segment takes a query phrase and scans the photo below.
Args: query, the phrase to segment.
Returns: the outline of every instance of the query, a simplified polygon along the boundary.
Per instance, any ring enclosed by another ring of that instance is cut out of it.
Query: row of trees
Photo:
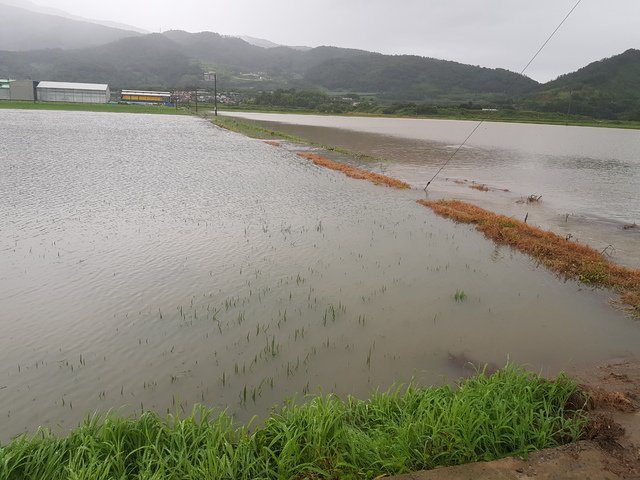
[[[392,115],[420,115],[431,116],[450,113],[451,109],[462,110],[480,110],[489,104],[475,103],[471,101],[465,103],[446,105],[439,105],[424,103],[407,103],[395,102],[390,104],[377,102],[368,97],[363,97],[356,93],[350,93],[331,95],[321,91],[301,91],[294,89],[277,89],[273,91],[264,91],[251,95],[245,95],[240,106],[263,107],[269,109],[302,110],[324,113],[366,113]],[[510,105],[506,108],[514,109]]]
[[[358,106],[361,104],[359,95],[355,94],[339,95],[330,95],[321,91],[312,91],[304,90],[300,91],[292,88],[293,89],[277,89],[273,91],[262,91],[255,95],[245,99],[244,103],[253,106],[257,106],[269,108],[275,108],[294,109],[312,111],[323,113],[342,113],[356,111]]]
[[[568,94],[561,91],[546,93],[534,101],[530,100],[523,101],[507,96],[495,96],[489,100],[469,101],[458,103],[453,102],[442,104],[407,102],[380,103],[370,98],[353,93],[338,95],[330,95],[324,92],[289,89],[278,89],[254,94],[244,94],[242,100],[238,105],[239,108],[262,108],[272,110],[291,110],[312,111],[322,113],[364,113],[403,116],[413,116],[473,118],[482,117],[497,119],[537,118],[541,120],[565,121],[569,117],[577,121],[589,117],[639,121],[640,117],[640,109],[634,116],[633,112],[621,113],[617,110],[609,97],[578,93]]]

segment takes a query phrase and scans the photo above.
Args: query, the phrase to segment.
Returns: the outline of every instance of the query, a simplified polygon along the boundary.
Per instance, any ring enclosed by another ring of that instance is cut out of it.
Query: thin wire
[[[574,6],[565,17],[553,32],[533,57],[520,73],[522,75],[545,47],[556,33],[562,26],[573,12],[578,6],[582,0],[578,0]]]
[[[458,146],[449,158],[438,170],[427,184],[424,189],[425,192],[432,181],[433,181],[440,172],[449,162],[465,144],[469,139],[482,124],[485,120],[481,120],[476,126],[460,145]]]
[[[520,73],[522,76],[524,73],[537,57],[557,32],[571,15],[581,2],[583,0],[578,0],[577,2],[556,28],[547,39],[540,48],[526,65]],[[477,130],[484,122],[482,119],[478,124],[465,139],[455,150],[445,163],[441,166],[430,180],[429,180],[424,189],[425,192],[431,183],[442,170],[453,158],[466,143]],[[514,80],[503,93],[507,93],[513,86],[516,80]]]

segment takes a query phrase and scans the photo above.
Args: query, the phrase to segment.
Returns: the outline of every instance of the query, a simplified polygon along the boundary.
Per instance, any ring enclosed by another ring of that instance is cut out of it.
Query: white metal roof
[[[37,88],[51,88],[64,89],[87,90],[96,90],[105,91],[109,88],[107,84],[98,84],[82,83],[62,82],[42,81],[38,84]]]

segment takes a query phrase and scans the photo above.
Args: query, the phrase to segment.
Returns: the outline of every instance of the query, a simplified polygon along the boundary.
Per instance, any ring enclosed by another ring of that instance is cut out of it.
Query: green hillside
[[[51,29],[37,30],[47,16],[14,9],[31,31],[17,32],[11,49],[0,50],[0,78],[7,78],[98,83],[108,83],[113,91],[124,88],[178,90],[212,86],[204,81],[204,71],[215,71],[221,89],[245,92],[245,97],[264,97],[263,92],[283,91],[287,92],[300,91],[359,93],[381,105],[402,105],[405,110],[417,112],[431,106],[471,109],[489,108],[572,114],[612,120],[640,120],[640,50],[633,50],[599,61],[543,85],[525,76],[502,69],[491,69],[444,60],[408,55],[386,55],[360,50],[324,46],[311,49],[298,49],[284,46],[269,48],[253,45],[237,37],[230,37],[211,32],[191,33],[175,30],[159,34],[141,35],[120,30],[53,17],[52,26],[64,31],[62,37],[75,46],[82,44],[83,34],[97,41],[81,48],[50,48],[30,49],[34,45],[47,45],[44,39],[52,37]],[[6,19],[0,19],[0,27],[6,23]]]
[[[500,94],[507,93],[511,95],[528,92],[537,87],[538,83],[527,77],[501,69],[491,69],[462,64],[450,61],[406,55],[393,56],[369,53],[364,53],[350,58],[331,58],[309,68],[305,73],[305,79],[328,89],[335,90],[377,92],[395,100],[404,101],[438,102],[444,99],[455,97],[466,100],[469,95],[484,94]]]
[[[552,112],[559,112],[590,116],[596,118],[631,120],[640,121],[640,50],[630,49],[623,53],[591,64],[573,73],[562,76],[544,85],[540,91],[527,95],[523,99],[523,105],[532,110]]]
[[[393,56],[336,47],[320,47],[304,51],[288,47],[264,48],[252,45],[239,38],[227,37],[211,32],[192,34],[180,31],[170,31],[163,33],[126,38],[99,46],[70,50],[52,49],[17,52],[0,51],[0,76],[54,80],[109,83],[113,88],[141,87],[157,85],[166,88],[181,88],[201,82],[203,72],[212,68],[220,72],[220,78],[227,88],[248,88],[266,89],[287,88],[375,92],[390,100],[430,102],[441,102],[453,98],[466,101],[479,94],[503,92],[511,87],[512,94],[532,90],[539,85],[529,78],[501,69],[489,69],[447,61],[407,55]],[[261,76],[260,82],[249,82],[246,75],[251,73]]]

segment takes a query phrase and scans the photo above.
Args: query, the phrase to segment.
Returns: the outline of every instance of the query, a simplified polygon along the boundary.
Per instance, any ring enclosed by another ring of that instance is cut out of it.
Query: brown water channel
[[[320,392],[363,397],[370,391],[415,377],[425,385],[458,379],[462,367],[450,361],[450,355],[503,365],[510,360],[551,375],[564,368],[639,353],[640,327],[607,304],[608,292],[593,292],[578,284],[560,280],[520,254],[494,245],[466,226],[457,226],[416,203],[422,190],[400,191],[352,179],[314,165],[291,152],[217,128],[206,121],[192,117],[1,110],[0,119],[7,131],[0,149],[0,271],[0,441],[45,424],[59,433],[77,425],[85,411],[121,408],[123,413],[153,410],[161,414],[190,409],[195,402],[228,409],[242,420],[267,412],[286,397]]]

